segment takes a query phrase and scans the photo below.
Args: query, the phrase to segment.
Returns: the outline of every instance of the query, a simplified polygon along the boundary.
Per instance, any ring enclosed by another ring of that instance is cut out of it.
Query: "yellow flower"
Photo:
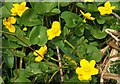
[[[14,7],[11,9],[12,14],[10,15],[16,16],[17,15],[21,17],[24,12],[29,8],[27,7],[26,6],[26,2],[22,2],[19,6],[19,4],[13,4]]]
[[[98,69],[94,68],[96,63],[95,60],[91,60],[90,63],[85,59],[82,59],[80,62],[80,66],[82,67],[78,67],[76,68],[76,72],[78,75],[78,79],[81,80],[91,80],[91,78],[92,80],[91,75],[95,75],[98,74]]]
[[[38,50],[35,50],[36,52],[33,53],[36,56],[38,56],[35,58],[35,61],[40,62],[44,58],[44,56],[46,53],[47,52],[47,46],[45,45]],[[39,53],[39,55],[37,53]],[[36,52],[38,52],[36,53]],[[41,55],[39,56],[39,55]]]
[[[24,26],[23,31],[27,31],[27,27],[25,27]]]
[[[81,14],[85,17],[86,20],[86,18],[90,20],[95,20],[95,18],[90,16],[92,15],[89,13],[83,13],[80,9]]]
[[[13,32],[14,33],[16,29],[15,28],[12,24],[15,24],[16,23],[16,19],[13,17],[8,17],[8,19],[4,18],[3,20],[3,24],[5,27],[6,28],[10,31],[8,32]]]
[[[104,8],[103,6],[99,6],[98,8],[98,12],[99,11],[101,15],[110,14],[111,14],[113,9],[115,9],[115,6],[111,6],[110,2],[108,1],[104,4]]]
[[[61,32],[60,27],[60,23],[58,21],[54,21],[52,24],[52,28],[47,30],[47,32],[48,40],[52,40],[54,37],[59,36],[60,36]]]
[[[93,2],[95,0],[84,0],[84,2]]]

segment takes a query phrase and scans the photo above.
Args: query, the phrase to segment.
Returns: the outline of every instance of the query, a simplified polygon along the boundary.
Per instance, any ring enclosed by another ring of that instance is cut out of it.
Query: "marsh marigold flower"
[[[76,68],[76,72],[78,75],[78,79],[81,80],[91,80],[91,78],[92,80],[91,75],[95,75],[98,74],[98,69],[94,68],[96,63],[95,60],[91,60],[89,63],[86,59],[82,59],[80,62],[80,66],[82,67],[78,67]]]
[[[24,12],[29,8],[27,7],[26,6],[26,2],[22,2],[19,6],[19,4],[13,4],[13,8],[11,10],[12,14],[10,15],[16,16],[17,16],[17,15],[21,17]]]
[[[38,56],[35,58],[35,61],[40,62],[44,58],[44,56],[46,53],[47,52],[47,46],[45,45],[38,50],[35,50],[36,52],[33,53],[36,56]],[[39,55],[37,53],[39,53]],[[36,53],[36,52],[38,52]],[[41,55],[39,56],[39,55]]]
[[[110,14],[111,14],[113,9],[115,9],[115,6],[111,6],[110,2],[108,1],[104,4],[104,8],[103,6],[99,6],[98,9],[101,15]]]
[[[90,13],[85,13],[81,11],[83,10],[80,10],[81,14],[85,17],[85,19],[91,20],[95,20],[95,18],[93,16],[92,18]]]
[[[16,19],[13,17],[8,17],[8,19],[4,18],[3,20],[3,24],[5,27],[6,28],[10,31],[8,32],[10,32],[14,33],[16,29],[15,28],[12,24],[15,24],[16,23]]]
[[[52,28],[47,30],[47,32],[48,40],[52,40],[54,37],[59,36],[60,36],[61,32],[60,27],[60,23],[58,21],[54,21],[52,24]]]

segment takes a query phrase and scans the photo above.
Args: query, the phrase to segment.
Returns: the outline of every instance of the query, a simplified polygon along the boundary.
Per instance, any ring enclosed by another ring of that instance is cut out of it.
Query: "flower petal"
[[[109,1],[107,1],[104,6],[106,7],[104,8],[108,8],[112,6],[111,5]]]
[[[44,58],[39,56],[35,58],[36,63],[37,62],[39,62]]]
[[[96,63],[95,60],[91,60],[89,65],[90,67],[94,67]]]
[[[79,76],[78,74],[78,79],[82,81],[83,80],[84,80],[83,76],[80,74]]]
[[[86,67],[90,64],[89,63],[86,59],[82,59],[80,62],[80,66],[82,67]]]
[[[115,9],[116,7],[115,6],[111,6],[111,9]]]
[[[83,74],[84,72],[84,70],[82,68],[78,67],[76,69],[76,73],[79,74]]]
[[[8,31],[14,33],[15,31],[15,27],[12,25],[10,25],[9,28],[6,29],[10,30]]]
[[[37,53],[39,53],[39,50],[35,50],[33,54],[36,56],[38,56],[38,54]],[[36,52],[37,52],[37,53]]]
[[[60,23],[58,21],[54,21],[52,24],[52,28],[54,28],[57,29],[55,28],[60,29]]]
[[[84,75],[82,74],[83,79],[86,80],[90,80],[91,78],[91,74],[89,73],[86,74],[86,72]]]
[[[16,19],[13,17],[8,17],[8,22],[12,23],[10,24],[15,24],[16,23]]]
[[[94,68],[92,68],[91,73],[90,71],[91,75],[97,75],[98,73],[98,69]]]
[[[86,18],[91,16],[91,14],[89,13],[85,13],[84,15]]]
[[[80,11],[83,16],[84,14],[84,13],[81,9]]]

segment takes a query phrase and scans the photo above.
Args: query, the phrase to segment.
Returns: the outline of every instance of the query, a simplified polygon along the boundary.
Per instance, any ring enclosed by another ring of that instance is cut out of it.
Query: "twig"
[[[118,19],[120,20],[120,16],[114,12],[112,12],[112,16],[113,15]]]
[[[56,46],[58,58],[60,71],[61,83],[65,82],[64,81],[63,73],[62,69],[62,65],[60,57],[60,54],[58,46]]]
[[[115,30],[111,29],[105,29],[105,32],[109,34],[109,36],[110,34],[112,38],[113,37],[118,43],[120,40],[120,39],[117,39],[119,38],[114,35],[115,34],[119,33]]]

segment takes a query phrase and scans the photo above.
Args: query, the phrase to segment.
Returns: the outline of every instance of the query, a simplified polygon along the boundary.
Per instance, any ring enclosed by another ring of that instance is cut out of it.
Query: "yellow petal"
[[[109,1],[107,1],[104,6],[107,8],[111,7],[111,5]]]
[[[39,50],[35,50],[33,54],[36,56],[38,56],[38,54],[37,53],[39,53]],[[37,53],[36,52],[37,52]]]
[[[84,80],[83,76],[80,74],[79,76],[78,74],[78,79],[82,81],[83,80]]]
[[[6,18],[4,18],[3,21],[3,25],[6,25]]]
[[[106,14],[111,14],[112,13],[112,9],[109,9]]]
[[[84,15],[84,11],[83,13],[81,9],[80,11],[82,15]]]
[[[105,15],[106,13],[105,8],[101,6],[99,8],[98,6],[98,11],[99,11],[101,15]]]
[[[98,69],[94,68],[93,67],[90,73],[92,75],[97,75],[98,73]]]
[[[35,59],[36,62],[40,62],[43,58],[44,57],[37,56]]]
[[[10,24],[15,24],[16,23],[16,19],[13,17],[8,17],[8,22],[12,23]]]
[[[52,28],[55,28],[60,29],[60,22],[56,21],[55,20],[52,24]]]
[[[48,40],[51,40],[55,37],[52,33],[52,29],[48,29],[47,32]]]
[[[76,70],[77,75],[78,74],[82,74],[85,73],[84,69],[80,67],[77,67]]]
[[[26,2],[23,2],[19,5],[25,7],[26,6]]]
[[[12,25],[10,25],[9,28],[6,29],[10,30],[8,31],[14,33],[15,31],[15,27]]]
[[[115,9],[115,6],[111,6],[111,9]]]
[[[47,46],[45,45],[39,49],[39,53],[43,58],[44,55],[47,51]]]
[[[86,18],[91,16],[91,14],[90,13],[86,13],[85,12],[84,17],[86,17]]]
[[[96,63],[95,60],[91,60],[89,65],[90,67],[94,67]]]
[[[89,73],[86,74],[85,72],[84,75],[82,74],[83,79],[86,80],[90,80],[91,78],[91,74]]]
[[[82,59],[80,62],[80,66],[82,67],[86,67],[90,64],[89,63],[86,59]]]
[[[95,20],[95,18],[93,17],[87,17],[87,19],[91,20]]]
[[[12,14],[10,15],[15,16],[17,15],[17,10],[14,8],[12,8],[11,11]]]
[[[14,7],[17,8],[19,7],[19,4],[13,4]]]

